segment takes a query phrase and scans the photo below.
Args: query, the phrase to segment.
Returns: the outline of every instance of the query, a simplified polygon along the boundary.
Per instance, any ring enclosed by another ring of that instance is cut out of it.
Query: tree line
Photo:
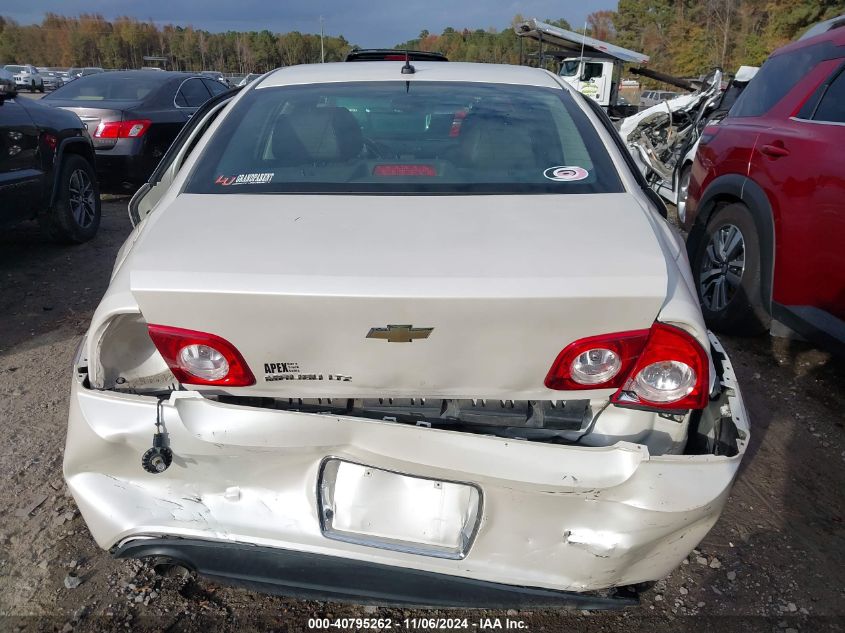
[[[845,13],[845,0],[618,0],[617,11],[605,10],[589,14],[584,25],[570,25],[564,20],[544,20],[571,30],[648,54],[652,69],[679,76],[699,76],[717,66],[732,74],[740,65],[761,65],[772,51],[797,38],[813,24]],[[447,29],[439,36],[422,30],[419,37],[396,46],[443,52],[452,60],[520,63],[520,44],[511,27],[500,32],[493,30],[463,30]],[[523,42],[523,61],[537,51],[537,45]],[[523,21],[523,16],[516,15],[511,26]]]
[[[0,63],[29,63],[46,66],[99,66],[111,68],[138,68],[145,65],[144,56],[165,56],[172,70],[218,70],[224,72],[261,72],[284,65],[319,62],[321,58],[320,35],[296,32],[278,33],[263,31],[213,33],[187,26],[153,24],[124,16],[111,21],[96,13],[69,17],[48,13],[39,25],[21,25],[0,15]],[[618,9],[593,12],[583,25],[570,25],[564,18],[545,21],[646,53],[652,57],[651,67],[662,72],[693,77],[719,65],[730,73],[742,64],[760,65],[772,50],[796,38],[813,23],[845,13],[845,0],[618,0]],[[438,35],[422,29],[418,37],[395,45],[398,49],[408,48],[442,52],[452,60],[509,63],[530,60],[537,46],[516,36],[512,27],[524,18],[518,14],[503,28],[472,29],[447,27]],[[325,61],[341,61],[353,45],[342,36],[325,36],[323,44]]]
[[[122,69],[134,69],[155,64],[143,61],[145,56],[162,56],[167,58],[168,70],[215,70],[231,73],[262,72],[285,65],[321,62],[321,44],[319,34],[304,34],[299,32],[275,33],[266,31],[212,33],[189,26],[166,25],[162,26],[128,17],[121,17],[111,21],[98,14],[84,14],[77,17],[67,17],[48,12],[40,25],[20,25],[0,15],[0,63],[29,63],[39,66],[79,67],[88,66]],[[342,37],[325,36],[323,44],[325,61],[341,61],[352,46]]]

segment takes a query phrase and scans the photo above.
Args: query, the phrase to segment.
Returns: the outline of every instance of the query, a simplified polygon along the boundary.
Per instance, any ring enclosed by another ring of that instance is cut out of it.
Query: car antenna
[[[410,64],[409,51],[405,49],[405,63],[401,69],[401,74],[414,74],[415,70],[414,66]]]

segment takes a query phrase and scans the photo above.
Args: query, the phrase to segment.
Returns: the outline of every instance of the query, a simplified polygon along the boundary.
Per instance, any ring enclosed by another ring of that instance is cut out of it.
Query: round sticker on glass
[[[545,170],[543,174],[546,178],[553,181],[564,182],[580,181],[588,177],[590,172],[579,166],[555,166]]]

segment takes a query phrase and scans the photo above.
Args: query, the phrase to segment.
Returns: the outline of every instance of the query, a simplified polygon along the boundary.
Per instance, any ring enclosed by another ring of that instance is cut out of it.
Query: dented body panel
[[[645,446],[622,441],[606,447],[562,446],[338,416],[278,411],[216,403],[192,391],[173,392],[163,405],[164,424],[175,453],[173,467],[157,477],[138,471],[138,457],[148,447],[158,401],[154,397],[96,391],[84,387],[84,372],[74,377],[64,469],[66,480],[96,541],[107,550],[136,539],[167,536],[208,540],[221,544],[244,543],[333,556],[500,583],[582,592],[655,580],[667,575],[705,535],[720,515],[749,439],[746,413],[729,363],[722,361],[722,392],[705,415],[726,416],[738,431],[735,455],[651,455]],[[327,455],[410,475],[476,484],[484,496],[484,508],[477,537],[464,560],[447,560],[328,540],[321,534],[316,491],[319,466]]]

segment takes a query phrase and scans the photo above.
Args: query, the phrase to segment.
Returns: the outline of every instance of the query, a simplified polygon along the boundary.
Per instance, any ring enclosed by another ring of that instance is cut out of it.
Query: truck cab
[[[616,104],[622,64],[616,60],[593,57],[569,57],[562,60],[559,67],[558,73],[561,78],[585,96],[595,99],[599,105],[606,109]]]
[[[630,113],[619,114],[616,110],[623,63],[627,63],[642,67],[648,63],[649,57],[645,54],[589,37],[585,34],[567,30],[535,19],[531,19],[514,25],[514,30],[520,41],[520,62],[525,63],[526,58],[544,68],[550,60],[558,60],[558,73],[561,78],[585,96],[593,99],[612,116],[626,116]],[[536,52],[525,50],[527,41],[537,42]]]

